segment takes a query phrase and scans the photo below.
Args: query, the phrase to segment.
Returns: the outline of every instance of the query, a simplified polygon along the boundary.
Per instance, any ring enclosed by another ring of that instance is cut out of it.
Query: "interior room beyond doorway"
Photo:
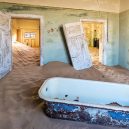
[[[39,32],[40,20],[36,19],[27,19],[17,18],[13,18],[12,21],[12,40],[13,44],[15,42],[19,42],[31,47],[39,47],[40,45],[39,40],[40,42],[39,37]]]
[[[99,60],[99,56],[101,56],[100,53],[100,44],[102,44],[103,36],[103,27],[104,27],[103,23],[97,22],[83,21],[85,22],[82,22],[83,27],[85,35],[85,37],[87,41],[89,49],[93,63],[94,64],[101,62]]]
[[[19,18],[12,18],[12,24],[11,28],[12,36],[12,40],[13,58],[13,65],[17,67],[18,66],[20,65],[20,67],[31,66],[38,65],[39,67],[40,63],[40,21],[39,19],[35,19]]]

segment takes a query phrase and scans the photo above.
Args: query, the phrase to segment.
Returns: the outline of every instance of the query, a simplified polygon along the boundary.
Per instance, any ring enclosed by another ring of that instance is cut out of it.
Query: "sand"
[[[13,69],[7,76],[0,80],[0,129],[119,129],[117,128],[106,127],[104,126],[87,124],[83,122],[78,122],[63,120],[52,119],[46,116],[43,111],[43,102],[38,96],[38,90],[43,82],[48,78],[53,77],[62,77],[75,78],[95,80],[103,81],[107,81],[124,83],[128,83],[129,79],[129,71],[120,67],[107,67],[99,64],[95,64],[92,68],[79,71],[74,70],[74,69],[71,65],[59,62],[52,62],[47,64],[42,67],[39,66],[39,49],[37,48],[35,49],[24,45],[19,43],[20,44],[14,44],[13,47]],[[121,78],[116,78],[116,76]]]

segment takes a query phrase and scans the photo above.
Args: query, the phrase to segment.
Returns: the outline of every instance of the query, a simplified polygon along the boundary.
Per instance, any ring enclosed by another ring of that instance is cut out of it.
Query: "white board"
[[[74,23],[69,23],[64,25],[63,27],[67,43],[67,44],[69,51],[71,59],[73,66],[76,70],[81,70],[86,68],[90,68],[92,65],[91,57],[90,56],[87,43],[84,36],[83,28],[81,22],[78,22]]]
[[[3,77],[11,70],[12,66],[12,58],[11,45],[11,41],[10,26],[10,17],[8,15],[1,12],[0,13],[0,79]]]

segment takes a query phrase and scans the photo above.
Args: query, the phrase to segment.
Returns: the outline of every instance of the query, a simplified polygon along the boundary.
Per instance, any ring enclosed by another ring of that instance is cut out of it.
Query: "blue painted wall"
[[[80,10],[59,8],[53,7],[32,6],[28,5],[13,4],[5,3],[0,3],[0,10],[13,13],[22,14],[31,14],[44,16],[45,23],[44,34],[45,41],[44,46],[43,54],[44,58],[44,62],[45,64],[52,61],[59,61],[63,62],[68,63],[70,62],[67,51],[62,29],[62,24],[68,23],[71,22],[76,22],[80,21],[80,19],[90,18],[107,19],[108,21],[108,43],[106,49],[107,57],[106,55],[105,61],[106,59],[106,64],[110,66],[116,65],[118,64],[119,52],[119,14],[115,13],[100,12],[94,11]]]
[[[124,67],[128,69],[129,69],[129,10],[126,11],[121,13],[120,14],[120,42],[119,57],[119,64]]]

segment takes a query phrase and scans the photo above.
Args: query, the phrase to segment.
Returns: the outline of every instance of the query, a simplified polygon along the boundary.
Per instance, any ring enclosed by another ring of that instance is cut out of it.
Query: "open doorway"
[[[11,25],[12,31],[12,39],[13,57],[13,63],[16,65],[34,65],[40,65],[40,21],[39,19],[35,19],[21,18],[14,17],[11,19],[12,23]]]
[[[84,32],[85,37],[87,41],[89,49],[89,53],[90,52],[93,64],[97,64],[100,63],[105,64],[104,59],[105,55],[104,54],[104,45],[106,44],[107,40],[107,21],[105,20],[96,20],[84,19],[82,20],[81,20]]]

